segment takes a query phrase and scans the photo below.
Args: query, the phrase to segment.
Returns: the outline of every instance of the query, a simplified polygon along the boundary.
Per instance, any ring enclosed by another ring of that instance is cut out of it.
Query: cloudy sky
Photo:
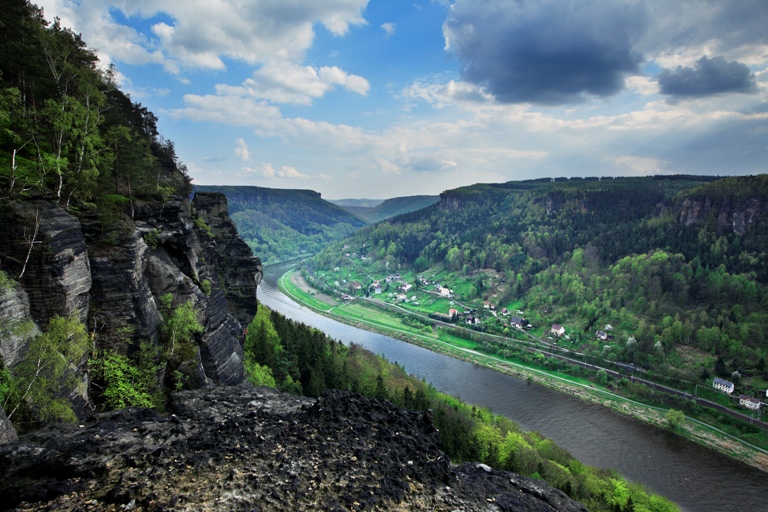
[[[176,143],[177,152],[197,184],[234,184],[317,190],[327,199],[391,197],[433,193],[474,183],[560,176],[626,176],[686,173],[724,175],[768,173],[768,0],[289,0],[37,0],[49,20],[56,16],[98,51],[103,65],[115,64],[123,90],[159,116],[161,133]]]

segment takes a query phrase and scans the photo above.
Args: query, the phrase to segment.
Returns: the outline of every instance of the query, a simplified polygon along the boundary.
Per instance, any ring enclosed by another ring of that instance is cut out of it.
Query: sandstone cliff
[[[160,344],[160,329],[163,321],[159,308],[160,297],[171,293],[174,306],[191,300],[204,331],[196,339],[199,349],[196,361],[182,368],[189,387],[202,387],[214,384],[235,385],[243,380],[242,350],[243,330],[256,311],[256,287],[261,275],[261,263],[238,236],[228,218],[226,198],[223,194],[200,194],[191,202],[183,198],[135,204],[133,219],[116,222],[109,233],[104,233],[104,223],[86,212],[76,217],[48,199],[0,202],[0,269],[9,277],[0,289],[0,353],[4,367],[11,367],[18,361],[28,341],[46,327],[53,316],[75,316],[86,325],[95,349],[110,349],[126,355],[142,341]],[[82,415],[88,402],[87,386],[79,386],[83,400],[78,412]],[[88,384],[84,360],[80,368],[83,383]]]
[[[316,400],[284,394],[268,389],[245,386],[182,392],[174,395],[169,416],[140,408],[100,414],[89,424],[47,429],[23,436],[18,442],[0,447],[0,503],[11,510],[280,510],[539,511],[586,512],[585,508],[544,482],[474,464],[453,465],[439,449],[438,436],[429,414],[397,408],[387,401],[370,400],[348,391],[332,392]]]

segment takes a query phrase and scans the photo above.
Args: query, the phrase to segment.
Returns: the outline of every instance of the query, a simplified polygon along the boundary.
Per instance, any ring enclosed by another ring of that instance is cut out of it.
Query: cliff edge
[[[405,410],[386,401],[370,400],[348,391],[333,391],[316,400],[281,393],[268,388],[255,388],[245,385],[175,393],[168,415],[145,409],[129,409],[97,415],[91,423],[44,429],[21,437],[19,442],[0,447],[0,503],[12,510],[269,510],[286,511],[316,509],[326,510],[523,511],[582,511],[586,509],[546,483],[471,463],[453,465],[439,449],[438,434],[428,413]]]

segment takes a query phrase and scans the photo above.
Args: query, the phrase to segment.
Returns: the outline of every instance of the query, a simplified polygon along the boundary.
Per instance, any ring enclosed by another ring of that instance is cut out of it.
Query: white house
[[[757,410],[761,408],[761,403],[759,399],[741,394],[739,400],[740,405],[752,410]]]
[[[726,393],[730,395],[735,390],[735,386],[732,382],[716,377],[713,380],[713,387],[718,390]]]
[[[558,324],[552,324],[550,332],[554,335],[559,337],[565,334],[565,328]]]

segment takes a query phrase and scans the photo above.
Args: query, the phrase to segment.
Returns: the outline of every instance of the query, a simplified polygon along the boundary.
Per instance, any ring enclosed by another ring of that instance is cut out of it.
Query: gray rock
[[[0,211],[0,257],[14,279],[21,275],[20,283],[28,295],[31,313],[37,324],[45,329],[51,317],[76,315],[83,323],[87,320],[91,277],[88,253],[79,220],[55,203],[44,201],[30,201],[4,204]]]
[[[401,409],[386,401],[370,400],[348,391],[331,392],[316,400],[243,385],[182,392],[173,395],[169,416],[147,410],[131,409],[99,415],[83,428],[57,427],[22,436],[16,444],[0,446],[0,504],[25,510],[116,510],[132,503],[138,510],[280,510],[354,510],[587,512],[584,507],[542,481],[525,478],[510,472],[479,468],[476,463],[453,465],[440,450],[438,435],[429,413]]]
[[[0,445],[17,441],[18,438],[15,429],[8,418],[2,405],[0,405]]]

